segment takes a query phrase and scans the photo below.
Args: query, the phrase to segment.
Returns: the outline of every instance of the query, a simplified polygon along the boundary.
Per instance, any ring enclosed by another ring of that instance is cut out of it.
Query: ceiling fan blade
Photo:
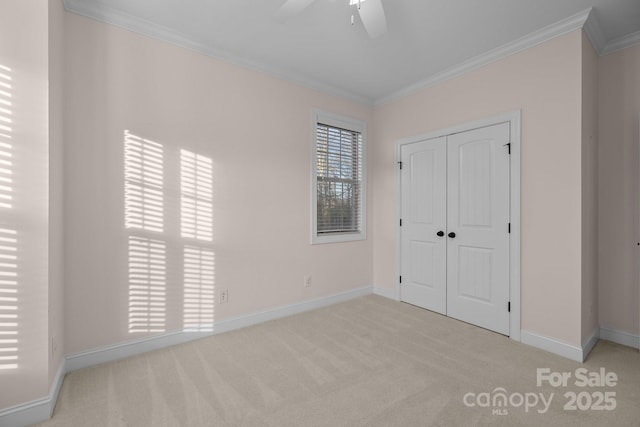
[[[385,15],[381,0],[367,0],[361,2],[358,11],[363,24],[371,38],[376,38],[387,32],[387,28]]]
[[[287,0],[280,8],[275,15],[275,20],[282,23],[299,13],[316,0]]]

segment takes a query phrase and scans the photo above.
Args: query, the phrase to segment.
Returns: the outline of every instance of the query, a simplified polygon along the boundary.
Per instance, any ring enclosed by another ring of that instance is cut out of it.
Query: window
[[[329,243],[366,239],[366,195],[365,162],[365,126],[362,122],[317,111],[314,115],[313,159],[312,200],[312,243]]]

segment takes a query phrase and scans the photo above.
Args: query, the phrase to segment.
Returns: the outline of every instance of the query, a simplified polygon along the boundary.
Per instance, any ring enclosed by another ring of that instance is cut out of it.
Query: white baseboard
[[[596,327],[589,337],[583,342],[581,347],[576,346],[551,338],[527,331],[521,330],[521,342],[528,345],[547,351],[578,362],[584,362],[591,351],[597,343],[600,337],[600,328]]]
[[[640,349],[640,335],[636,335],[629,333],[601,326],[600,329],[600,338],[606,340],[623,345],[634,348]]]
[[[583,342],[582,347],[582,361],[584,362],[588,356],[599,340],[600,336],[600,329],[597,325],[596,327],[592,332],[590,336]]]
[[[33,401],[10,408],[3,410],[0,414],[0,424],[4,427],[23,427],[42,422],[50,418],[50,413],[53,405],[51,399],[49,397]]]
[[[88,351],[67,356],[66,359],[67,371],[69,372],[88,367],[93,366],[155,350],[182,343],[189,340],[188,336],[182,332],[171,332],[141,339],[124,342],[114,345],[97,348]]]
[[[394,289],[375,287],[374,285],[373,289],[373,293],[380,296],[394,300],[396,300],[395,295],[395,291]]]
[[[7,427],[22,427],[27,426],[45,421],[49,419],[54,411],[58,396],[66,371],[65,362],[63,361],[60,366],[51,386],[48,397],[29,402],[0,411],[0,426]]]
[[[528,331],[522,330],[521,333],[521,342],[528,345],[553,353],[578,362],[583,362],[583,349],[580,347],[565,343],[558,340],[542,336]]]
[[[263,311],[216,322],[213,332],[188,332],[182,331],[169,333],[91,350],[83,353],[67,356],[61,365],[52,384],[49,395],[45,398],[29,402],[0,411],[0,427],[22,427],[38,423],[49,419],[52,415],[65,374],[75,370],[96,365],[179,344],[212,335],[233,330],[316,309],[372,294],[373,290],[372,285],[360,288],[328,296]]]
[[[226,332],[281,318],[332,305],[368,295],[372,294],[373,286],[366,286],[360,288],[324,297],[267,310],[220,321],[215,323],[215,330],[214,334]]]
[[[68,356],[61,365],[54,380],[48,397],[0,411],[0,427],[19,427],[26,426],[47,420],[53,412],[65,373],[79,369],[128,357],[209,336],[324,307],[368,295],[374,294],[395,300],[395,293],[393,289],[366,286],[341,293],[266,310],[216,322],[213,332],[188,332],[182,331],[169,333],[91,350],[86,352]],[[581,347],[572,345],[528,331],[521,330],[521,342],[579,362],[584,361],[599,339],[604,339],[635,348],[640,348],[640,336],[604,327],[595,329]]]
[[[279,307],[215,322],[214,331],[210,332],[192,332],[180,331],[168,333],[95,349],[89,351],[67,356],[66,361],[67,372],[104,363],[187,342],[204,337],[234,330],[280,318],[316,309],[371,294],[373,289],[372,285],[316,299]]]

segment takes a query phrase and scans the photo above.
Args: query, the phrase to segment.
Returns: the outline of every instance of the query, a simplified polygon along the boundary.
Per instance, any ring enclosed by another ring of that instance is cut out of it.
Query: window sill
[[[323,244],[338,243],[358,241],[366,240],[366,232],[355,232],[353,233],[337,233],[333,234],[313,235],[312,238],[311,244]]]

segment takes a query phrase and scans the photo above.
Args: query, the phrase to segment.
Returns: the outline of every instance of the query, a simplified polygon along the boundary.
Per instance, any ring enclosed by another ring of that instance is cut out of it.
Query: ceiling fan
[[[387,32],[386,20],[384,11],[381,0],[349,0],[351,6],[354,6],[357,11],[366,30],[371,38],[376,38]],[[276,13],[275,17],[278,21],[283,22],[298,14],[316,0],[287,0]],[[352,14],[351,20],[352,26],[354,22],[354,18]]]

